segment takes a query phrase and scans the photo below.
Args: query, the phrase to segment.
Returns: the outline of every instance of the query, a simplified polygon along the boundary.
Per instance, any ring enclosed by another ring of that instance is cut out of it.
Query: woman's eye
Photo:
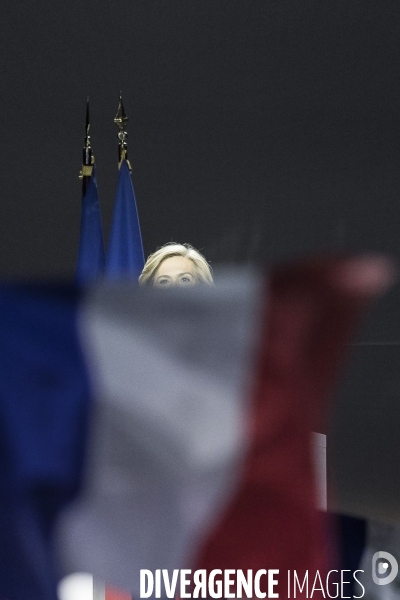
[[[187,277],[183,277],[182,279],[181,277],[181,281],[185,283],[189,283],[191,280],[191,279]]]
[[[164,285],[169,283],[169,280],[160,280],[157,282],[161,285]]]

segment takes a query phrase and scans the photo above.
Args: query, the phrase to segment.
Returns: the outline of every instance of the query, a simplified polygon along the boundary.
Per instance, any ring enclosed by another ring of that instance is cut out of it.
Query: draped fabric
[[[120,167],[117,190],[109,239],[106,262],[106,275],[108,279],[131,279],[136,282],[144,266],[144,254],[139,219],[131,177],[128,165],[124,159]]]
[[[102,224],[95,169],[95,165],[93,165],[92,174],[87,189],[86,193],[82,201],[80,233],[79,245],[76,269],[76,279],[78,283],[82,283],[89,282],[103,275],[105,266],[105,253],[103,235]]]
[[[346,342],[366,301],[389,282],[382,261],[342,260],[312,262],[274,269],[269,275],[255,270],[240,270],[217,278],[218,285],[166,290],[102,284],[83,290],[67,286],[16,285],[0,286],[0,506],[0,596],[17,600],[54,600],[57,577],[82,570],[138,597],[140,569],[269,569],[323,572],[331,565],[331,539],[324,530],[316,506],[316,485],[311,456],[311,431],[319,430]],[[279,580],[280,597],[285,597],[285,578]]]

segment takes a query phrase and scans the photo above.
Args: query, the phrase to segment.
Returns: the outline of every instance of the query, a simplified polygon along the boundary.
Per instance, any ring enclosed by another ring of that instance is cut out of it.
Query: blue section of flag
[[[0,312],[2,316],[0,337],[0,467],[0,597],[16,600],[56,600],[56,577],[51,540],[52,530],[58,513],[78,490],[82,471],[90,392],[88,378],[79,342],[75,319],[80,293],[70,287],[22,286],[2,286],[0,294]]]
[[[84,282],[92,280],[102,275],[104,271],[105,261],[105,255],[102,224],[95,169],[94,165],[91,178],[87,190],[82,202],[81,221],[80,238],[76,270],[76,278],[78,282]]]
[[[119,171],[118,185],[110,234],[106,265],[106,274],[109,279],[129,278],[135,280],[139,277],[144,265],[144,255],[139,220],[130,172],[126,161],[123,161]]]

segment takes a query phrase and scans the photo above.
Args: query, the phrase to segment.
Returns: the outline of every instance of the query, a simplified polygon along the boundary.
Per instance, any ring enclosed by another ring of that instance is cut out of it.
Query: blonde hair
[[[145,264],[142,272],[139,278],[140,285],[152,285],[154,280],[155,273],[163,261],[170,257],[179,256],[190,259],[193,263],[195,267],[196,277],[197,281],[211,285],[213,284],[212,269],[202,254],[188,244],[180,244],[171,242],[166,244],[149,256]]]

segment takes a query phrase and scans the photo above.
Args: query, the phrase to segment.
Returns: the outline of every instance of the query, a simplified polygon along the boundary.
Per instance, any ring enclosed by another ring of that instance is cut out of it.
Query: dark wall
[[[398,41],[400,14],[397,1],[260,1],[122,1],[18,2],[2,1],[0,24],[1,88],[0,102],[1,208],[1,275],[73,274],[78,235],[80,202],[79,172],[83,139],[86,95],[91,97],[92,142],[98,166],[98,176],[106,233],[109,226],[116,181],[116,128],[113,122],[120,88],[129,118],[130,154],[146,252],[172,239],[199,245],[212,261],[284,257],[321,249],[358,248],[399,252],[400,142],[400,94]]]

